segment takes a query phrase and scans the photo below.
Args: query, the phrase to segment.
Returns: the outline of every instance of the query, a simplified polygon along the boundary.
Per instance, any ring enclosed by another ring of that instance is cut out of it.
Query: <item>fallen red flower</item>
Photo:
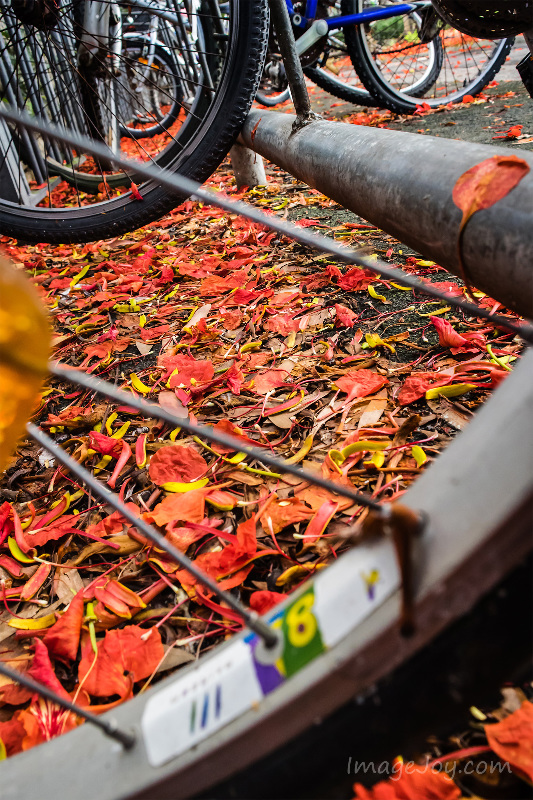
[[[123,698],[129,693],[134,683],[151,675],[165,655],[158,628],[143,629],[138,626],[131,625],[123,629],[107,631],[103,640],[98,643],[96,659],[89,639],[82,648],[82,656],[79,666],[79,682],[89,694],[99,697],[118,695]]]
[[[81,629],[84,613],[84,601],[83,590],[80,590],[71,601],[68,608],[53,626],[47,630],[46,634],[42,640],[48,651],[53,657],[66,662],[74,660],[77,655],[80,639]]]
[[[436,386],[442,386],[450,383],[452,377],[433,372],[412,373],[405,381],[400,390],[397,397],[400,405],[407,405],[416,401],[425,396],[426,391]]]
[[[266,590],[254,591],[250,596],[249,601],[250,608],[260,614],[264,614],[273,608],[288,596],[286,593],[276,592]]]
[[[389,382],[386,378],[370,370],[361,369],[354,371],[349,371],[335,381],[335,386],[342,391],[347,393],[346,402],[375,393]]]
[[[437,331],[441,346],[449,348],[454,355],[460,352],[477,352],[485,347],[485,338],[482,334],[474,332],[469,332],[465,334],[459,334],[448,321],[436,316],[431,316],[430,319]]]
[[[502,761],[507,761],[515,768],[526,775],[531,782],[533,782],[533,703],[524,700],[520,708],[498,723],[485,725],[485,732],[489,745]]]
[[[357,319],[357,315],[352,310],[345,306],[341,304],[335,304],[336,317],[339,323],[347,327],[352,327]]]

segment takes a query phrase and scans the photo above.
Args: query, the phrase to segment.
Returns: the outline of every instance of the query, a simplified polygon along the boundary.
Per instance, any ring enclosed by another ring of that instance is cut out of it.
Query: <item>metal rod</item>
[[[275,631],[254,612],[249,610],[231,594],[220,589],[215,581],[198,568],[189,558],[166,540],[159,532],[126,506],[116,495],[66,452],[53,440],[32,423],[28,423],[26,427],[30,436],[52,455],[107,504],[117,511],[160,549],[166,553],[241,617],[247,626],[263,639],[268,648],[275,646],[279,639]],[[129,403],[129,397],[124,393],[127,402]]]
[[[533,345],[533,325],[517,324],[500,315],[493,314],[488,310],[458,298],[447,296],[430,284],[380,261],[371,260],[329,238],[292,224],[273,215],[269,215],[241,201],[232,200],[202,187],[197,183],[183,176],[137,161],[120,157],[104,145],[79,134],[72,135],[63,128],[39,121],[21,112],[0,105],[0,117],[10,121],[21,127],[58,140],[68,145],[97,157],[107,159],[121,168],[151,180],[156,184],[164,186],[178,195],[191,195],[207,203],[266,226],[305,245],[335,257],[348,264],[355,264],[389,280],[394,281],[460,309],[473,316],[488,320],[496,327],[513,332],[529,343]],[[425,142],[429,137],[416,137],[417,142]],[[348,126],[353,130],[360,131],[364,126]],[[248,138],[249,126],[250,115],[245,126]],[[529,256],[524,258],[523,266],[529,265]],[[364,129],[373,134],[378,132],[373,129]],[[312,126],[327,124],[320,122]],[[412,136],[409,134],[397,134],[403,136]],[[468,143],[460,142],[463,147]],[[337,127],[343,123],[334,123]],[[269,115],[273,112],[262,112]]]
[[[530,165],[530,171],[510,193],[491,207],[475,213],[468,222],[463,234],[461,251],[467,275],[475,286],[523,316],[533,319],[533,269],[531,261],[533,246],[533,153],[467,142],[322,120],[305,127],[295,135],[293,131],[294,116],[272,111],[253,110],[245,121],[240,139],[241,143],[364,218],[443,267],[461,277],[463,273],[458,255],[458,237],[462,214],[452,197],[455,184],[463,173],[492,156],[518,156]]]
[[[288,13],[286,0],[269,0],[271,17],[290,88],[293,102],[299,121],[307,121],[318,118],[312,111],[301,62],[297,50],[291,20]]]
[[[369,495],[361,493],[323,478],[283,459],[270,455],[258,447],[251,446],[231,436],[217,432],[207,426],[202,426],[191,423],[187,418],[177,416],[160,406],[143,400],[89,374],[52,364],[49,369],[55,376],[101,394],[119,403],[135,409],[148,416],[163,420],[174,427],[178,426],[192,435],[199,437],[246,454],[281,473],[288,473],[300,479],[352,500],[356,504],[381,512],[384,506]]]
[[[0,662],[0,674],[21,685],[29,690],[46,698],[55,704],[83,718],[91,724],[99,728],[103,733],[121,743],[125,749],[130,749],[136,743],[135,735],[120,729],[112,720],[103,719],[78,705],[65,699],[44,685]]]

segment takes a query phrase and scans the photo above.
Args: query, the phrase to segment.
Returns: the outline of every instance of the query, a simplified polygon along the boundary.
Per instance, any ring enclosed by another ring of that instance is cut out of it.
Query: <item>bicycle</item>
[[[0,101],[106,143],[110,157],[102,161],[25,133],[20,135],[6,123],[0,124],[0,231],[27,241],[74,242],[109,237],[146,224],[174,207],[177,200],[152,182],[137,190],[134,173],[112,168],[112,154],[122,152],[139,161],[148,161],[203,182],[224,158],[241,128],[256,90],[266,44],[268,11],[267,0],[232,0],[221,8],[216,0],[174,0],[120,4],[104,0],[75,0],[56,6],[48,0],[37,0],[31,5],[23,0],[0,0]],[[148,14],[147,25],[130,14],[131,6]]]
[[[309,0],[298,2],[286,1],[296,37],[296,44],[307,77],[329,93],[348,102],[370,105],[381,105],[397,113],[413,113],[422,102],[433,108],[462,100],[463,96],[477,94],[492,80],[510,52],[514,39],[510,37],[496,42],[488,38],[476,38],[451,27],[437,12],[429,0],[415,0],[411,3],[384,2],[378,6],[377,0]],[[267,105],[274,105],[288,98],[285,76],[280,58],[275,51],[275,41],[271,38],[263,84],[258,101]]]

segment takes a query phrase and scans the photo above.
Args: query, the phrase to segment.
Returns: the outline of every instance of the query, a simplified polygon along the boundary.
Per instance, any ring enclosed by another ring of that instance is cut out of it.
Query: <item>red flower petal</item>
[[[435,386],[440,386],[448,384],[451,380],[450,376],[439,375],[439,373],[431,372],[412,373],[405,381],[398,395],[398,400],[401,405],[407,405],[416,401],[424,396],[427,390]]]
[[[71,601],[69,607],[53,626],[47,632],[43,639],[43,643],[54,657],[64,661],[74,660],[77,655],[79,644],[84,611],[84,605],[83,590],[80,590]]]
[[[163,657],[164,651],[160,634],[157,628],[143,629],[137,626],[130,626],[123,629],[107,631],[104,640],[99,642],[96,662],[93,667],[95,657],[90,641],[85,645],[79,667],[79,678],[87,692],[92,695],[102,697],[117,695],[125,697],[134,683],[151,675]]]
[[[533,782],[533,703],[524,701],[519,709],[498,723],[485,726],[485,733],[490,746],[502,761],[508,761],[511,765],[527,775],[529,780]]]
[[[348,393],[347,402],[359,397],[364,397],[376,392],[389,382],[387,379],[370,370],[360,369],[362,370],[350,371],[346,372],[343,376],[335,381],[335,385],[342,391]]]
[[[152,481],[159,486],[169,482],[190,483],[205,473],[208,465],[204,458],[192,447],[184,445],[169,445],[159,449],[152,457],[149,466],[149,475]]]
[[[347,327],[352,327],[357,319],[357,315],[352,310],[345,306],[341,304],[335,304],[335,309],[338,322],[343,325]]]
[[[251,594],[249,601],[250,608],[259,614],[263,614],[273,608],[287,596],[285,593],[263,590],[259,591],[256,591]]]

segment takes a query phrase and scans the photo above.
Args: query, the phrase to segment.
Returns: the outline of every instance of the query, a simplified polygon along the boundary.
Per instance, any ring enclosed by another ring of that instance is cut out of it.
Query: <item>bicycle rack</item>
[[[461,213],[452,200],[453,188],[458,178],[469,168],[494,155],[518,156],[529,164],[531,171],[508,195],[493,206],[476,213],[465,228],[462,245],[463,261],[473,284],[525,317],[533,318],[533,273],[530,256],[533,246],[533,153],[466,142],[322,120],[313,122],[294,132],[297,117],[279,112],[251,110],[239,138],[242,144],[385,231],[423,255],[461,277],[457,247]]]

